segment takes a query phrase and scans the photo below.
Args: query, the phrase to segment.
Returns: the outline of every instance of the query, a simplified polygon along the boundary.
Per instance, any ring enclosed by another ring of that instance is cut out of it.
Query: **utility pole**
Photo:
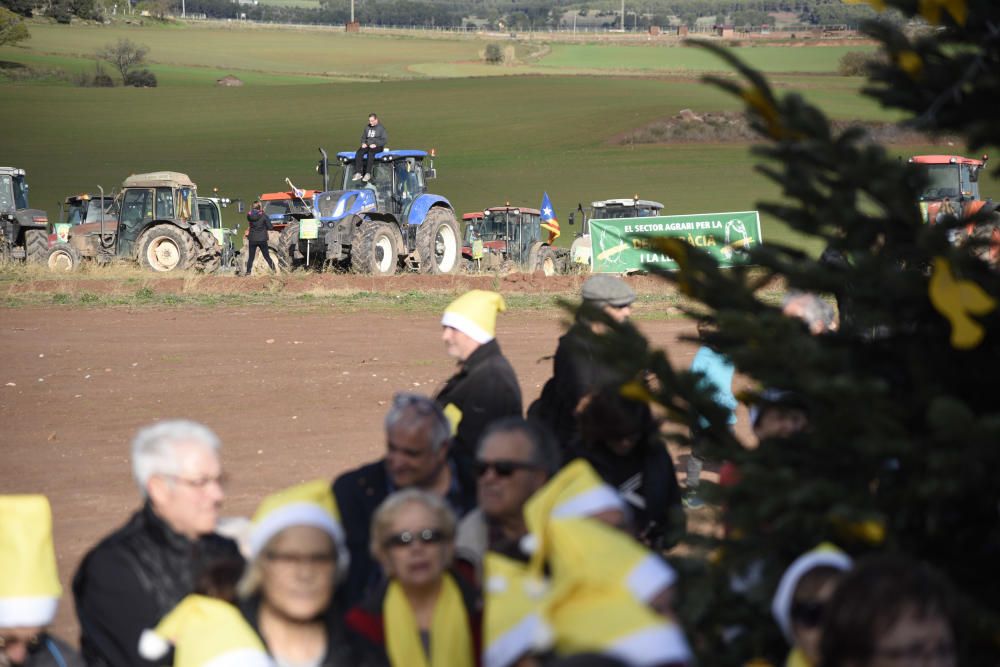
[[[622,0],[621,5],[621,30],[624,34],[626,28],[625,27],[625,2],[626,1]]]
[[[350,9],[350,22],[353,24],[355,21],[355,13],[354,8],[355,10],[354,0],[351,0]]]
[[[186,5],[185,0],[182,0],[182,18],[186,17]]]

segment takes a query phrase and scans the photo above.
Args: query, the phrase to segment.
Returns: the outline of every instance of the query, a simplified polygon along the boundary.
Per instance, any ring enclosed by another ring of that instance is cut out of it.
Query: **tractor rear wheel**
[[[49,250],[48,243],[48,235],[46,230],[40,230],[30,229],[25,231],[24,237],[25,245],[25,258],[27,262],[41,262],[45,261]]]
[[[534,271],[542,271],[546,277],[558,274],[558,262],[556,253],[551,246],[545,245],[538,249],[535,266],[531,268]]]
[[[368,220],[355,232],[355,236],[351,250],[351,269],[356,273],[387,276],[395,274],[398,266],[399,256],[395,235],[391,226],[384,222]]]
[[[143,267],[157,272],[167,272],[189,268],[193,258],[196,256],[194,240],[190,234],[176,226],[160,224],[153,227],[140,237],[139,261]]]
[[[449,208],[436,207],[431,209],[417,230],[416,246],[420,257],[420,269],[421,273],[442,274],[453,273],[457,270],[461,256],[461,251],[459,227],[454,214]]]
[[[306,263],[305,256],[296,258],[296,252],[298,249],[300,225],[297,220],[293,222],[289,222],[281,232],[279,237],[277,255],[275,259],[283,269],[288,270],[305,267]]]
[[[204,273],[215,273],[221,270],[223,249],[217,238],[210,230],[202,229],[198,234],[198,241],[201,247],[201,252],[196,267],[200,271]]]
[[[81,255],[76,249],[68,243],[64,242],[60,242],[55,244],[52,248],[48,250],[44,261],[51,272],[62,273],[67,273],[72,272],[78,269],[81,261]]]

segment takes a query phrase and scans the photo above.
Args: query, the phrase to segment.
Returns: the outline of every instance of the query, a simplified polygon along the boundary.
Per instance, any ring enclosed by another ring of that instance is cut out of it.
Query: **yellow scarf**
[[[785,664],[785,667],[813,667],[811,663],[800,649],[796,647],[790,653]]]
[[[386,645],[390,663],[394,667],[471,667],[475,665],[469,619],[460,589],[450,575],[445,575],[435,608],[430,635],[430,661],[425,653],[414,613],[401,587],[395,580],[390,583],[383,603],[383,610]]]

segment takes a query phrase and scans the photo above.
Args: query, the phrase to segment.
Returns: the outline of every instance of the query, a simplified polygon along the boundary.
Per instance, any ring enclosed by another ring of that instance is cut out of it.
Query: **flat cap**
[[[617,307],[622,307],[632,304],[636,298],[635,292],[622,280],[609,275],[600,274],[589,277],[583,284],[581,294],[584,301],[596,302]]]

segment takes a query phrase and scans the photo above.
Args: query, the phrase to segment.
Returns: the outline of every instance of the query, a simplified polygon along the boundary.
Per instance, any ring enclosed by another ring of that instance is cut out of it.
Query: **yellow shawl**
[[[450,575],[445,575],[435,609],[430,632],[430,660],[425,653],[414,613],[400,585],[394,581],[390,583],[383,604],[383,610],[386,646],[390,662],[393,667],[475,667],[473,642],[468,615],[459,587]]]

